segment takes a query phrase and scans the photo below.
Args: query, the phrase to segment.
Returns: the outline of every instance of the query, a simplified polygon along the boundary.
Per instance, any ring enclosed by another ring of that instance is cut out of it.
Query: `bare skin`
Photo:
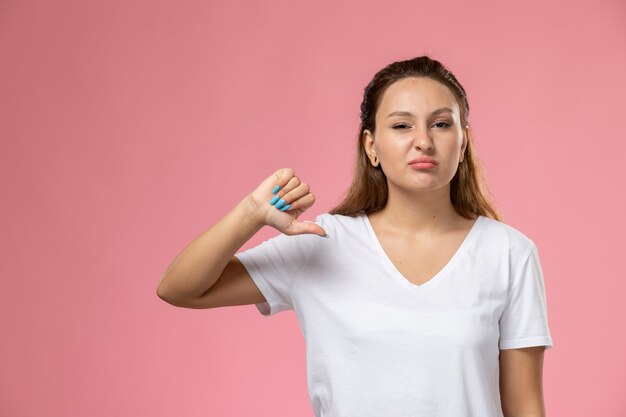
[[[398,271],[410,282],[417,285],[422,285],[434,277],[438,272],[442,270],[459,248],[476,220],[476,215],[471,221],[460,216],[450,228],[451,229],[436,236],[430,236],[417,234],[413,237],[405,232],[394,230],[393,225],[385,224],[385,220],[379,212],[367,215],[383,249]]]
[[[315,199],[308,184],[301,181],[292,168],[281,168],[268,177],[251,193],[242,200],[219,221],[199,235],[179,253],[165,271],[157,288],[157,296],[175,306],[200,309],[236,305],[242,305],[263,302],[265,298],[239,260],[233,255],[266,224],[287,235],[306,234],[325,235],[325,230],[314,222],[297,220],[299,216],[314,204]],[[291,206],[284,212],[268,202],[275,196],[271,191],[278,184],[281,190],[275,194]]]
[[[477,218],[467,219],[457,214],[450,200],[450,183],[466,150],[469,126],[461,129],[459,107],[453,94],[445,85],[425,77],[410,77],[392,84],[385,92],[376,116],[376,132],[365,131],[364,146],[373,166],[380,164],[387,178],[389,192],[387,205],[381,210],[367,216],[383,248],[396,267],[410,282],[420,285],[428,281],[447,264],[464,240]],[[408,163],[419,156],[429,156],[438,162],[436,168],[419,170],[412,168]],[[387,116],[395,111],[407,111],[412,115]],[[432,113],[441,108],[450,108],[452,112]]]

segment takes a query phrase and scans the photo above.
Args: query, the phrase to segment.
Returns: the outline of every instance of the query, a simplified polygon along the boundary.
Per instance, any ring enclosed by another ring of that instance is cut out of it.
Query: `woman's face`
[[[376,115],[376,126],[374,134],[368,130],[364,130],[365,140],[365,149],[371,161],[378,161],[390,184],[406,189],[432,191],[448,185],[455,174],[467,144],[467,133],[461,128],[459,107],[453,94],[445,85],[426,77],[409,77],[398,81],[388,87],[383,96]],[[409,165],[412,160],[425,156],[434,159],[437,164],[430,168],[425,165]],[[443,108],[452,110],[439,110]]]

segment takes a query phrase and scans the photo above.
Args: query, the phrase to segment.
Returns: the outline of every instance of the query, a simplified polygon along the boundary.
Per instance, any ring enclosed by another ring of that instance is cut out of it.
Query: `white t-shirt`
[[[324,213],[316,217],[316,222],[326,230],[328,238],[307,234],[291,236],[280,234],[236,255],[268,301],[255,305],[261,314],[268,316],[287,310],[294,310],[306,342],[307,380],[310,401],[316,417],[448,417],[453,416],[502,417],[499,387],[499,350],[536,346],[553,347],[548,321],[544,282],[536,246],[533,241],[512,227],[485,216],[480,216],[459,248],[442,270],[422,285],[413,284],[400,273],[385,253],[365,214],[354,217]]]

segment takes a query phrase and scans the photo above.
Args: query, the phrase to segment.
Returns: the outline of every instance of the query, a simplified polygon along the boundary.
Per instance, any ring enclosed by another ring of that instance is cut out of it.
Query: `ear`
[[[373,146],[375,141],[373,136],[371,132],[367,129],[366,128],[363,132],[363,145],[366,153],[370,158],[370,159],[377,155],[376,154],[376,153]]]
[[[467,149],[469,139],[470,137],[470,129],[469,125],[465,125],[467,126],[463,129],[463,136],[461,148],[461,158],[464,158],[466,147]]]

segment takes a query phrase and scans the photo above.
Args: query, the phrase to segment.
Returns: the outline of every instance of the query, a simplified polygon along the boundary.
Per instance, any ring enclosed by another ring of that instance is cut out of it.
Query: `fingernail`
[[[280,211],[284,211],[288,210],[291,206],[292,205],[288,204],[287,205],[281,208],[280,207]]]
[[[280,208],[287,202],[283,199],[279,199],[281,200],[277,203],[275,205],[276,208]]]
[[[324,235],[319,237],[327,238],[331,237],[327,234]]]
[[[281,197],[277,195],[272,198],[269,203],[272,205],[274,205],[280,198]]]
[[[278,185],[276,185],[272,192],[272,194],[276,194],[276,192],[278,192],[281,187]]]

